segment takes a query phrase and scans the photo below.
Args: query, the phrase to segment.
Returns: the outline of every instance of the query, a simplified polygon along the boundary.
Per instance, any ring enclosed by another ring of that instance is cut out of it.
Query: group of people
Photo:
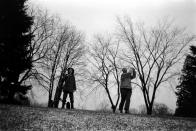
[[[129,113],[130,100],[132,93],[132,89],[131,80],[135,78],[136,76],[136,72],[134,68],[130,68],[128,72],[126,68],[123,68],[122,71],[123,72],[121,76],[120,84],[121,100],[119,107],[120,114],[121,113],[123,113],[123,107],[125,112],[125,113]],[[63,96],[62,107],[63,109],[65,105],[65,103],[67,108],[74,109],[74,93],[76,90],[76,83],[74,73],[74,69],[72,68],[68,68],[68,74],[65,75],[63,83]],[[70,103],[66,101],[68,94],[70,98]]]

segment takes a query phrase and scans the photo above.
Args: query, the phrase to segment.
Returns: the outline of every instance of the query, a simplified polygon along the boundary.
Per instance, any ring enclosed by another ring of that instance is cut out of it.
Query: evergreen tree
[[[31,69],[32,65],[32,59],[30,56],[30,45],[32,37],[33,37],[32,34],[28,33],[33,23],[33,18],[27,15],[26,10],[27,12],[27,9],[26,0],[1,0],[0,3],[0,96],[4,96],[9,98],[8,99],[9,103],[12,99],[15,92],[22,92],[24,95],[29,88],[29,86],[22,86],[20,80],[19,82],[20,74],[24,73],[27,69]]]
[[[191,54],[187,55],[182,71],[182,74],[180,78],[180,84],[176,87],[177,89],[176,96],[177,94],[177,108],[175,114],[177,116],[181,116],[196,117],[196,46],[190,46]]]

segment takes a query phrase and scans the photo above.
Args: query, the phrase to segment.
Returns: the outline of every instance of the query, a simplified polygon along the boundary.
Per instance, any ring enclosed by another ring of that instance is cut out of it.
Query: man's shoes
[[[129,110],[125,110],[125,113],[128,114],[129,114]]]
[[[120,113],[124,113],[122,112],[124,111],[120,110],[119,109]]]

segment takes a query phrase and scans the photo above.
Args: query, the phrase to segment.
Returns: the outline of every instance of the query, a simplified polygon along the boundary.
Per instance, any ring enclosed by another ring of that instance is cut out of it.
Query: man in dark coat
[[[129,72],[128,73],[126,68],[124,68],[122,69],[123,73],[121,76],[120,90],[121,94],[121,101],[119,107],[120,112],[122,113],[123,109],[124,106],[125,113],[129,113],[130,100],[132,93],[132,89],[131,80],[135,78],[136,76],[136,72],[134,68],[131,68]]]
[[[76,90],[76,83],[74,73],[74,69],[72,68],[68,68],[68,73],[69,74],[65,75],[63,86],[63,94],[64,92],[63,97],[62,109],[63,108],[64,108],[66,101],[67,95],[69,94],[71,106],[71,109],[74,109],[74,96],[73,94]]]

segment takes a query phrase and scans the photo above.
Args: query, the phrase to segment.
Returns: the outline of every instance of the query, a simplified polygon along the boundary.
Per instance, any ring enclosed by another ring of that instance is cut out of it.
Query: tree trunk
[[[152,107],[153,107],[151,103],[147,109],[147,115],[152,115]]]
[[[116,106],[114,105],[112,105],[112,110],[114,114],[116,110]]]
[[[116,77],[117,83],[117,91],[118,97],[116,102],[114,114],[115,112],[119,102],[120,96],[120,84],[119,80],[118,73],[116,73],[117,75],[117,79]],[[117,69],[116,72],[118,72]]]
[[[113,113],[115,113],[116,107],[113,103],[112,99],[110,95],[110,93],[107,87],[105,89],[106,91],[111,104],[111,106]]]
[[[58,108],[59,103],[63,88],[63,84],[65,77],[64,79],[65,69],[67,68],[64,68],[61,73],[60,78],[58,82],[58,85],[55,93],[54,102],[54,107],[57,108]]]
[[[53,107],[52,94],[49,94],[48,105],[48,107]]]
[[[49,92],[48,103],[48,107],[53,107],[52,95],[53,91],[53,85],[54,79],[54,75],[52,74],[51,76],[49,88]]]
[[[59,103],[62,92],[62,89],[59,85],[56,90],[54,101],[54,107],[57,108],[58,108]]]
[[[155,99],[155,95],[157,87],[154,87],[154,89],[151,102],[149,103],[149,107],[147,109],[147,115],[152,115],[153,105]]]
[[[120,96],[120,90],[118,93],[118,97],[116,103],[116,105],[112,107],[113,111],[114,114],[116,110],[119,102]]]
[[[58,108],[59,103],[62,92],[62,83],[63,85],[62,79],[60,79],[55,93],[54,102],[54,107],[57,108]]]

